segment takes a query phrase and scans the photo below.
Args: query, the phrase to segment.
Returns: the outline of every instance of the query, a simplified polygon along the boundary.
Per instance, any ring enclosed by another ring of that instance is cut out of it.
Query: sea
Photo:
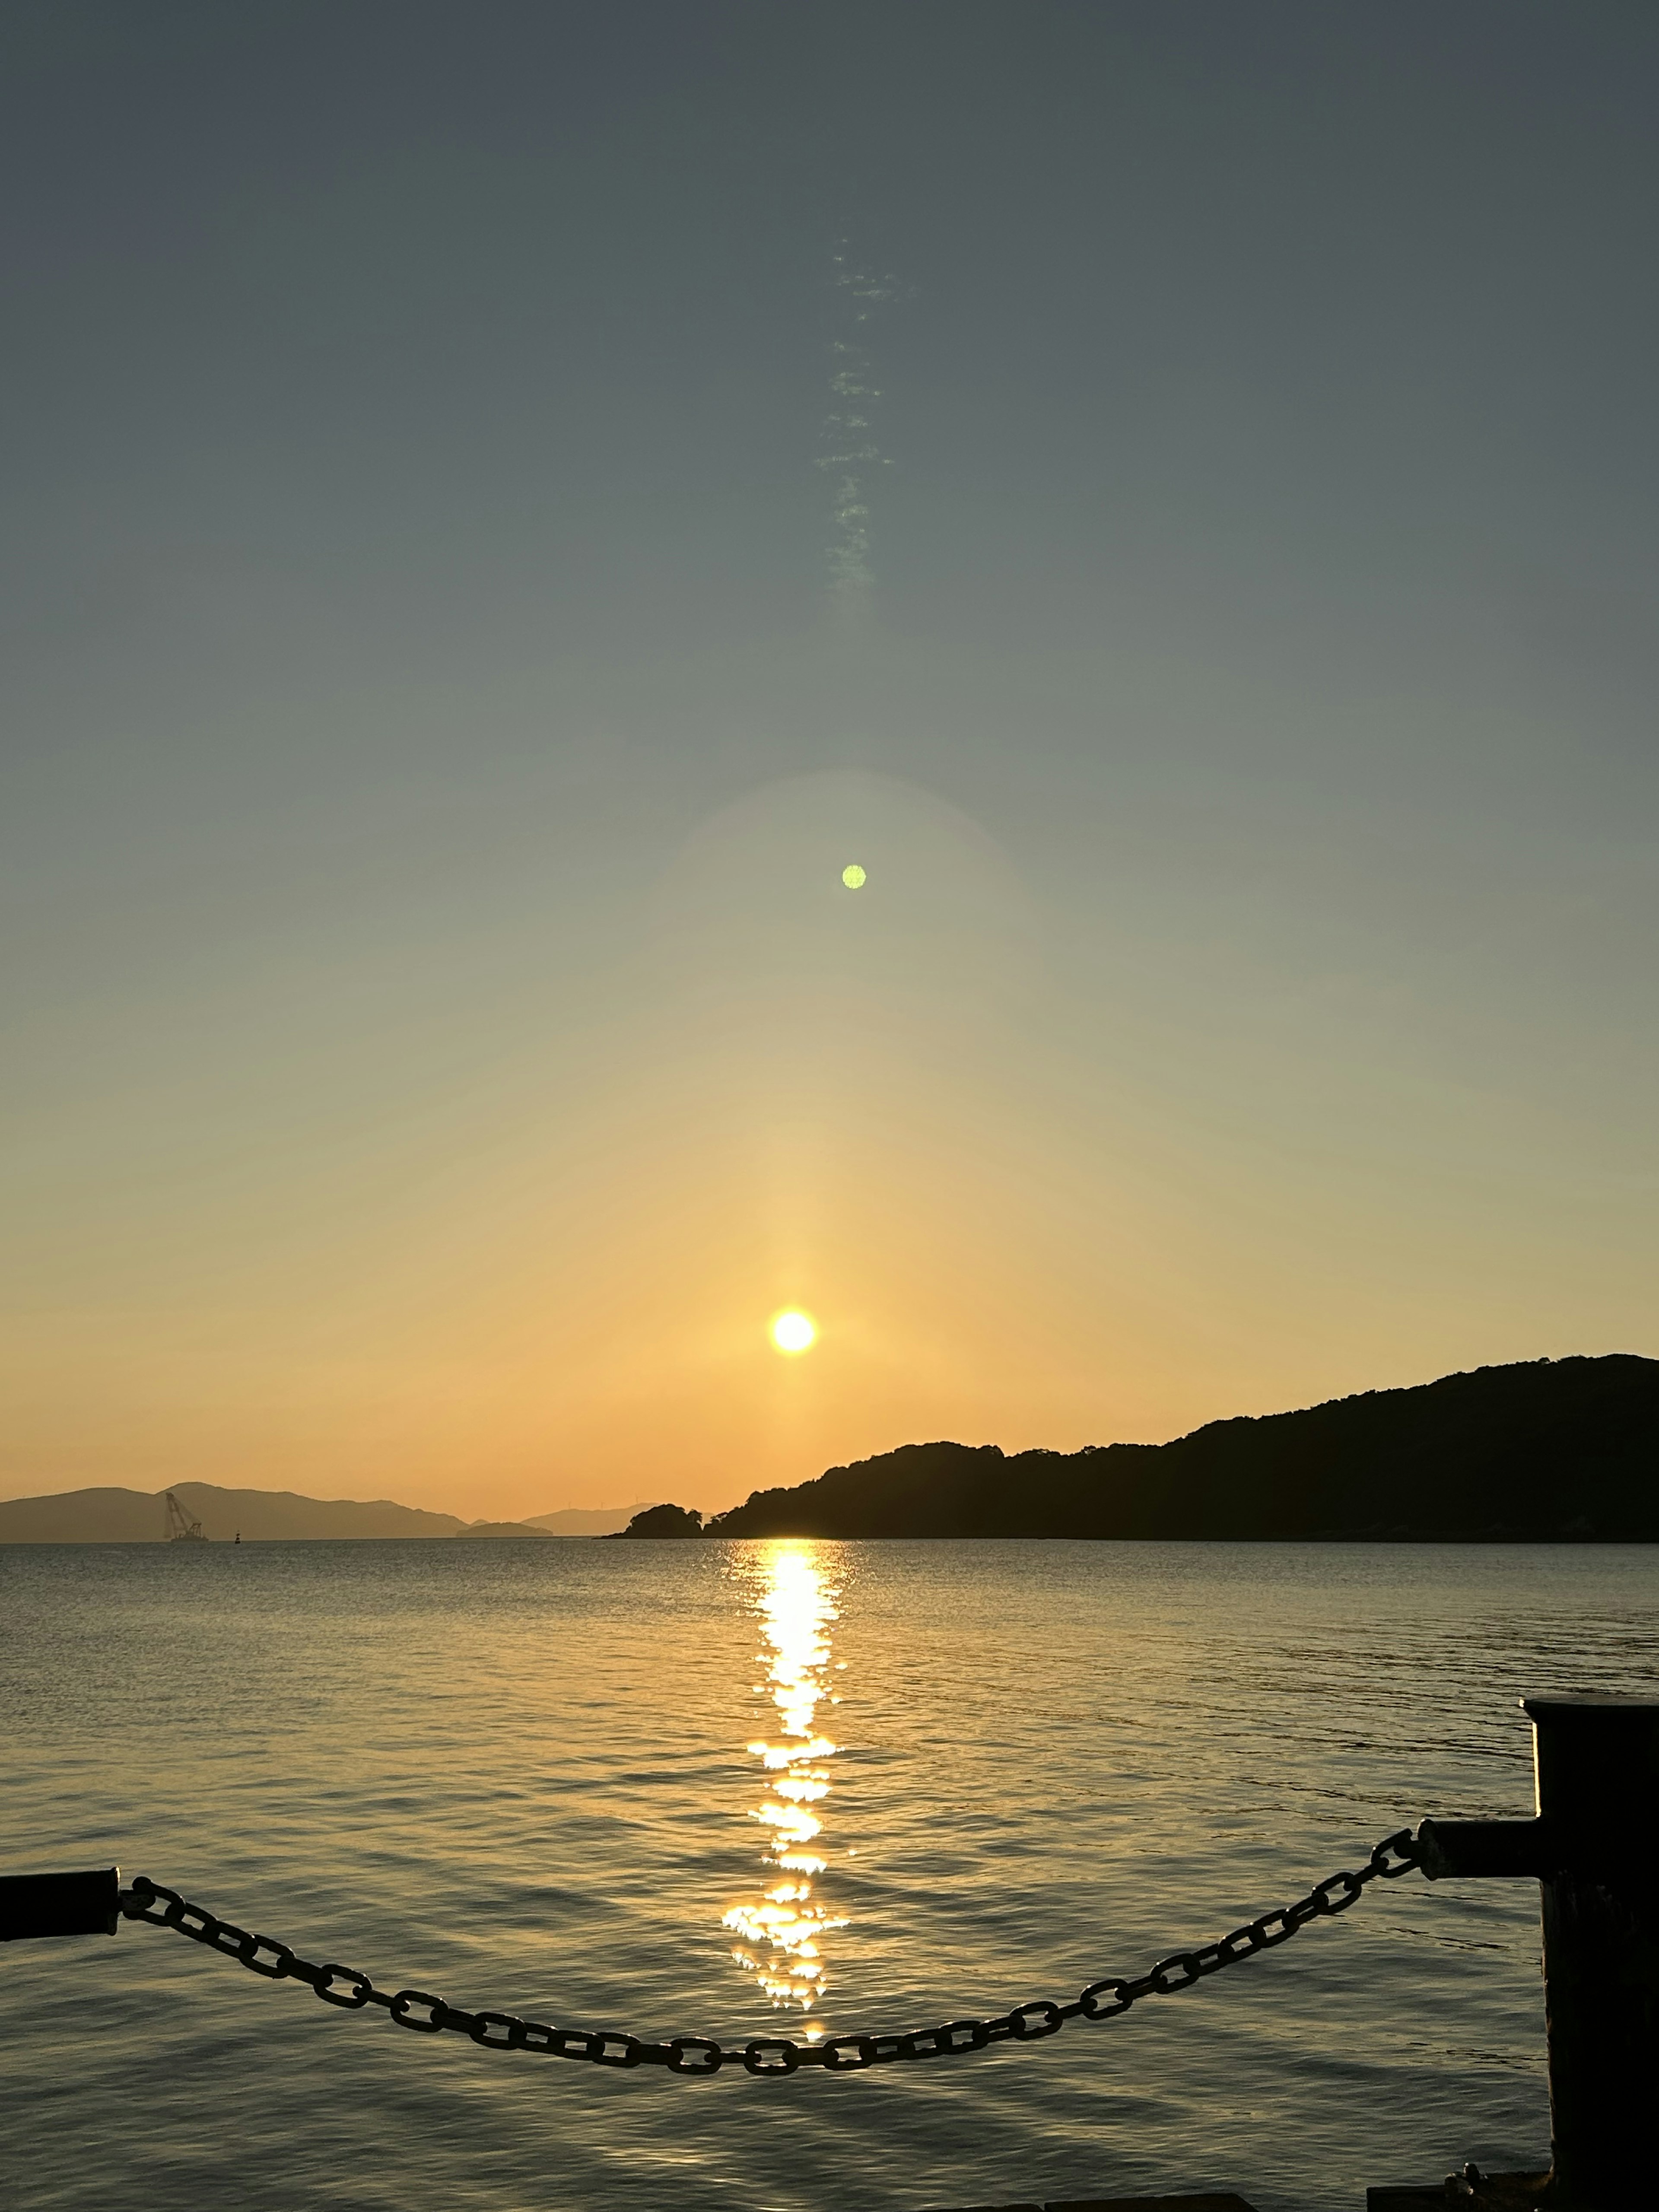
[[[909,2030],[1075,1995],[1284,1904],[1422,1816],[1526,1816],[1533,1808],[1527,1692],[1659,1690],[1659,1548],[1596,1547],[454,1540],[0,1547],[0,1874],[119,1864],[298,1950],[464,2006],[644,2038],[805,2039]],[[404,2031],[382,2009],[341,2010],[158,1928],[0,1950],[0,2204],[9,2212],[301,2211],[912,2212],[1233,2188],[1265,2212],[1359,2212],[1366,2185],[1545,2164],[1548,2145],[1535,1884],[1425,1881],[1414,1873],[1195,1988],[1036,2040],[869,2070],[694,2078],[597,2066]]]

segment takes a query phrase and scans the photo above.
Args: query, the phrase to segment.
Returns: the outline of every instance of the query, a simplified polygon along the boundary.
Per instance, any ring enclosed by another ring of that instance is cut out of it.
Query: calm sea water
[[[1421,1814],[1523,1814],[1532,1803],[1523,1692],[1659,1685],[1659,1551],[958,1543],[681,1545],[431,1543],[0,1548],[0,1869],[16,1871],[119,1862],[295,1947],[466,2004],[651,2035],[890,2031],[1076,1990],[1279,1904]],[[1454,2160],[1520,2166],[1547,2151],[1534,1887],[1407,1880],[1196,1990],[1036,2044],[858,2075],[691,2081],[501,2054],[332,2008],[156,1929],[0,1952],[0,2203],[34,2208],[477,2208],[477,2212],[854,2212],[1232,2185],[1267,2212],[1357,2211],[1366,2182],[1438,2177]]]

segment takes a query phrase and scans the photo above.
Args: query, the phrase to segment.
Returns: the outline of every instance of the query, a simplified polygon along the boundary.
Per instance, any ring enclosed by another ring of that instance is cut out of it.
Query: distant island
[[[659,1504],[630,1521],[625,1538],[811,1536],[834,1539],[996,1537],[1235,1540],[1659,1541],[1659,1360],[1618,1353],[1483,1368],[1413,1388],[1361,1394],[1297,1411],[1217,1421],[1163,1445],[1117,1443],[1068,1453],[943,1442],[912,1444],[840,1468],[793,1488],[769,1489],[708,1520],[692,1509]]]
[[[453,1533],[461,1539],[501,1540],[519,1538],[557,1540],[556,1532],[533,1522],[484,1521],[462,1526]]]
[[[390,1501],[318,1500],[298,1493],[228,1488],[184,1480],[170,1486],[186,1517],[200,1522],[209,1540],[329,1540],[374,1539],[599,1537],[627,1524],[630,1509],[565,1509],[514,1522],[465,1522],[455,1516],[416,1510]],[[109,1486],[0,1502],[0,1543],[123,1543],[166,1540],[165,1491],[149,1493]]]

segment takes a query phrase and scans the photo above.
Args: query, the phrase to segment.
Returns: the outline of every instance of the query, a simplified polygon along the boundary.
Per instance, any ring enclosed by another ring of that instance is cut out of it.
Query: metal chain
[[[301,1980],[325,2002],[347,2009],[382,2005],[398,2025],[418,2033],[457,2032],[485,2048],[533,2051],[626,2069],[653,2063],[684,2075],[714,2075],[730,2061],[757,2076],[783,2076],[807,2065],[838,2071],[977,2051],[1000,2042],[1041,2040],[1077,2017],[1098,2021],[1119,2017],[1146,1996],[1171,1995],[1286,1941],[1312,1922],[1348,1910],[1374,1879],[1395,1879],[1417,1867],[1420,1851],[1411,1830],[1403,1828],[1377,1844],[1363,1869],[1334,1873],[1290,1906],[1266,1913],[1218,1941],[1160,1959],[1140,1978],[1097,1980],[1067,2004],[1037,2000],[991,2019],[962,2020],[903,2034],[840,2036],[819,2044],[759,2039],[732,2049],[699,2036],[655,2042],[615,2032],[564,2029],[501,2012],[462,2010],[431,1993],[407,1988],[388,1995],[361,1971],[336,1962],[315,1965],[278,1942],[235,1926],[141,1875],[120,1895],[125,1917],[167,1928],[217,1951],[265,1978]]]

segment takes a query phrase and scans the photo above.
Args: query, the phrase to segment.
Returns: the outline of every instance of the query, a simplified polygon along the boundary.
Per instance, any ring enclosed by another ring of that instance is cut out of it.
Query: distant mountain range
[[[830,1471],[797,1487],[768,1490],[708,1522],[687,1509],[659,1506],[635,1516],[627,1534],[642,1537],[1057,1537],[1106,1539],[1659,1541],[1659,1362],[1631,1354],[1488,1367],[1413,1388],[1362,1394],[1299,1411],[1215,1422],[1164,1445],[1115,1444],[1067,1453],[938,1443],[911,1445]]]
[[[569,1509],[520,1522],[477,1522],[460,1527],[454,1532],[462,1538],[491,1538],[595,1537],[617,1534],[629,1521],[630,1509]]]
[[[506,1528],[526,1527],[563,1536],[601,1536],[611,1534],[626,1526],[635,1509],[625,1507],[599,1509],[568,1509],[529,1518],[526,1522],[498,1524]],[[470,1532],[485,1524],[471,1524]]]
[[[170,1486],[187,1516],[200,1522],[210,1540],[276,1540],[473,1536],[599,1536],[623,1527],[630,1509],[565,1509],[520,1522],[465,1523],[455,1516],[429,1512],[386,1501],[319,1500],[292,1492],[227,1488],[187,1480]],[[59,1494],[0,1502],[0,1542],[139,1542],[165,1540],[165,1491],[151,1494],[122,1488],[90,1488]]]

